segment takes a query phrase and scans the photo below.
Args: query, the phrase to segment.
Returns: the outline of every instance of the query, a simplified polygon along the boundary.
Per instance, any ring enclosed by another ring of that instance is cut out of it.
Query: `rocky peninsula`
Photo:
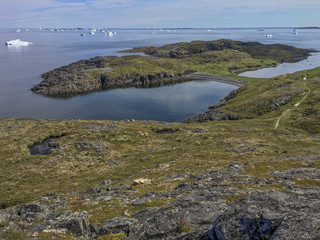
[[[188,43],[181,43],[166,45],[162,47],[142,47],[124,51],[127,53],[135,53],[142,52],[151,56],[141,56],[135,55],[119,57],[97,57],[87,60],[82,60],[60,68],[51,71],[42,75],[43,81],[31,89],[36,93],[52,96],[72,95],[105,89],[127,87],[131,86],[140,87],[149,87],[162,85],[197,79],[197,75],[189,75],[193,73],[204,73],[227,77],[224,81],[228,83],[230,79],[239,79],[236,73],[250,69],[254,69],[273,66],[277,63],[298,61],[307,58],[312,51],[279,44],[271,45],[265,45],[254,42],[243,42],[228,40],[219,40],[215,41],[195,41]]]

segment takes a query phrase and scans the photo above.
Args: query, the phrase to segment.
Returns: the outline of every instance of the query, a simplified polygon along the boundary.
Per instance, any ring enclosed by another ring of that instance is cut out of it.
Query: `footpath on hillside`
[[[274,130],[278,129],[280,122],[288,113],[292,108],[288,108],[290,109],[287,109],[284,113],[279,116],[275,125]],[[303,84],[308,90],[304,97],[302,98],[300,102],[297,102],[294,106],[294,107],[298,107],[307,97],[310,94],[311,90],[306,84],[304,81]],[[306,78],[303,79],[306,80]]]

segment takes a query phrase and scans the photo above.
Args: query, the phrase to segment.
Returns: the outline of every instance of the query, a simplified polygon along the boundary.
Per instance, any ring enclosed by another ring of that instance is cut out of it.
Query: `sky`
[[[17,28],[48,27],[52,28],[57,27],[97,27],[120,28],[178,28],[189,27],[193,28],[236,27],[297,27],[316,26],[320,27],[320,0],[0,0],[0,28]]]

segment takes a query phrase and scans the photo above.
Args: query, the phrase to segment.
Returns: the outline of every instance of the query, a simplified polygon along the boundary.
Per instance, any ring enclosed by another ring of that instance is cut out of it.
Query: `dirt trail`
[[[287,109],[284,113],[279,116],[275,125],[274,130],[276,130],[279,126],[280,122],[292,108],[288,108],[290,109]],[[305,95],[301,100],[301,101],[296,103],[294,106],[295,107],[297,107],[304,101],[311,91],[311,89],[307,86],[305,82],[303,84],[308,90],[308,91]],[[306,78],[303,79],[306,80]]]

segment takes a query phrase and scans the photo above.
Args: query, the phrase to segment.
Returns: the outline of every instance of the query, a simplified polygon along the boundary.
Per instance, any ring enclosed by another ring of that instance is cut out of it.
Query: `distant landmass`
[[[298,27],[295,29],[320,29],[320,27]]]
[[[135,48],[130,50],[122,51],[128,53],[137,53],[142,52],[150,56],[141,56],[137,55],[118,57],[98,57],[87,60],[82,60],[60,68],[51,71],[42,75],[43,81],[31,89],[36,93],[53,96],[66,95],[72,95],[109,88],[115,88],[132,86],[139,87],[145,87],[156,86],[190,80],[189,74],[196,73],[206,73],[236,79],[240,77],[235,74],[244,71],[274,66],[278,63],[287,62],[296,62],[308,57],[313,50],[302,49],[286,45],[278,44],[266,45],[256,42],[245,42],[222,39],[215,41],[196,41],[171,44],[160,47],[155,47],[151,46]],[[241,76],[241,80],[245,79]]]

